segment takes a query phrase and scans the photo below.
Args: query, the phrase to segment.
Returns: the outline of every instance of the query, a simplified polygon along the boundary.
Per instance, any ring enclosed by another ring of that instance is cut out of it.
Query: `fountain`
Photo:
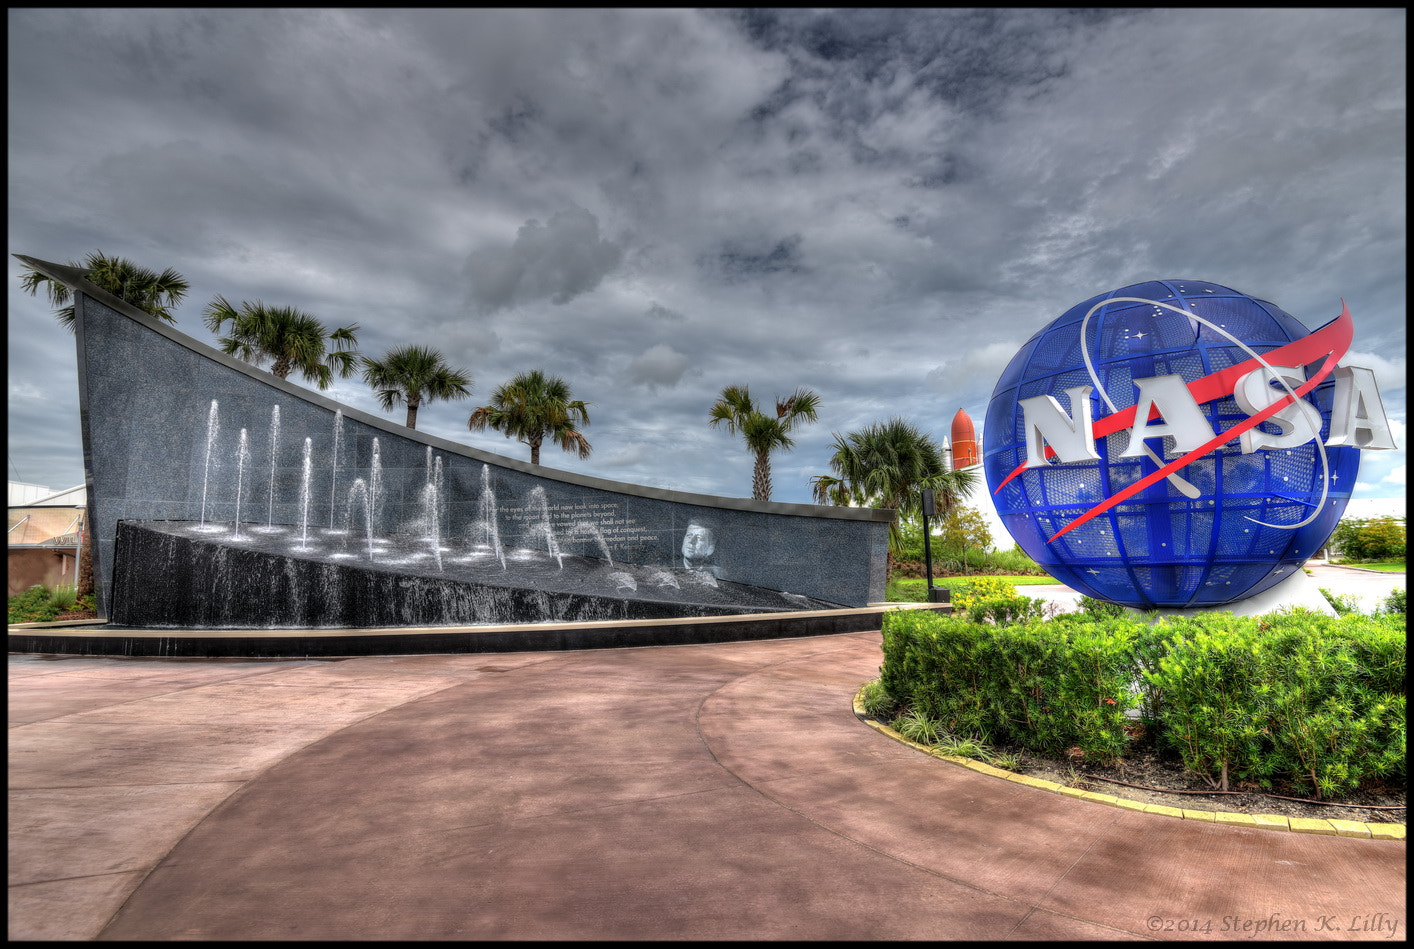
[[[310,520],[322,517],[313,496],[314,438],[305,436],[297,485],[299,542],[293,547],[257,537],[285,530],[274,522],[281,413],[277,404],[270,413],[271,471],[266,525],[242,533],[241,520],[250,461],[249,429],[241,427],[233,466],[235,520],[227,543],[242,542],[240,549],[204,540],[207,547],[176,547],[169,534],[224,531],[224,527],[191,522],[134,522],[120,531],[129,547],[141,535],[151,551],[164,550],[165,562],[200,562],[212,574],[197,586],[224,591],[217,610],[232,624],[256,611],[243,603],[286,596],[290,614],[309,617],[314,626],[351,608],[338,590],[357,589],[358,615],[365,621],[402,622],[416,615],[422,622],[499,621],[533,607],[538,615],[594,619],[808,609],[823,602],[723,581],[703,570],[677,569],[674,552],[664,550],[660,564],[618,563],[600,523],[582,515],[587,503],[554,504],[544,485],[534,484],[519,503],[510,545],[504,541],[490,464],[481,464],[479,497],[464,553],[443,545],[453,534],[445,457],[424,446],[419,487],[398,505],[392,535],[381,538],[377,532],[386,491],[381,439],[371,438],[368,477],[356,476],[347,492],[343,525],[339,525],[337,496],[331,497],[330,527],[325,533],[346,536],[337,550],[321,551],[310,539]],[[214,399],[208,414],[203,477],[202,517],[209,499],[220,494],[219,407]],[[361,516],[366,566],[337,565],[362,556],[349,550]],[[333,443],[344,445],[342,410],[334,412]],[[580,514],[557,531],[555,518],[562,510]],[[336,485],[341,452],[331,454],[331,482]],[[395,606],[369,605],[368,597],[390,597]],[[561,547],[561,536],[575,542],[573,555]],[[180,615],[181,607],[168,603],[162,615]],[[414,596],[403,591],[410,582],[419,592]],[[256,559],[238,560],[235,549]]]
[[[240,514],[244,475],[250,456],[247,432],[246,428],[240,428],[237,465],[238,473],[236,490],[235,513],[233,528],[233,539],[240,540]]]
[[[347,531],[351,536],[353,531],[353,513],[356,508],[363,513],[365,530],[370,563],[374,560],[373,525],[373,506],[366,480],[357,477],[350,488],[347,511],[346,520]]]
[[[331,532],[333,531],[336,506],[338,465],[342,438],[343,420],[342,410],[336,410],[334,418],[333,433],[333,448],[331,458],[330,525]]]
[[[384,488],[379,439],[375,437],[372,441],[372,456],[369,488],[371,511],[371,523],[375,525],[381,522]],[[370,531],[377,530],[375,526],[370,526]]]
[[[441,554],[440,537],[440,518],[438,493],[436,481],[424,485],[422,502],[424,514],[424,521],[429,532],[426,537],[438,568],[439,573],[444,571]]]
[[[273,522],[275,494],[275,481],[278,453],[278,446],[280,430],[280,407],[277,403],[272,409],[270,427],[270,468],[267,524],[263,530],[267,532],[275,532],[282,529],[276,527]]]
[[[359,636],[232,637],[222,631],[267,627],[277,629],[560,625],[590,620],[646,620],[800,609],[775,591],[786,588],[860,608],[882,598],[887,518],[870,513],[707,497],[563,472],[439,439],[331,401],[178,332],[93,286],[79,269],[23,257],[21,262],[73,290],[83,445],[94,547],[95,598],[109,630],[187,630],[177,636],[124,635],[122,653],[278,655],[265,649],[340,649]],[[718,589],[694,581],[675,567],[686,526],[695,515],[716,520],[725,559]],[[603,633],[512,631],[459,643],[453,651],[603,645],[626,633],[610,622]],[[268,425],[268,470],[255,471],[253,435]],[[314,438],[331,435],[329,492],[312,470],[326,461]],[[253,516],[257,478],[266,482],[266,523]],[[407,531],[426,506],[428,539]],[[320,543],[326,530],[346,535],[343,544]]]
[[[210,477],[213,448],[219,429],[219,422],[218,401],[213,399],[209,407],[206,441],[205,463],[204,467],[200,523],[202,530],[206,527],[205,515],[206,511],[207,494]]]
[[[531,490],[529,497],[532,509],[538,511],[540,520],[532,530],[532,533],[542,535],[549,555],[555,558],[559,566],[563,569],[563,558],[557,541],[554,534],[548,508],[548,500],[544,487],[537,486]]]
[[[491,485],[489,465],[483,465],[481,478],[482,486],[478,502],[477,521],[479,528],[477,539],[489,546],[492,552],[498,559],[503,570],[506,566],[505,553],[500,540],[496,499]]]
[[[308,518],[310,498],[310,484],[312,469],[312,438],[306,437],[304,441],[304,447],[302,476],[299,499],[301,522],[301,544],[297,549],[301,551],[308,551]]]

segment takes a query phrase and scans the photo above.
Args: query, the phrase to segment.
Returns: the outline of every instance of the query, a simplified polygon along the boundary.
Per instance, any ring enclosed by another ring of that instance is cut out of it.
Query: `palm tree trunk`
[[[769,455],[763,452],[757,454],[753,477],[753,497],[757,500],[769,500],[772,488]]]
[[[539,464],[540,450],[543,439],[537,436],[532,438],[529,442],[531,453],[531,464]]]
[[[416,425],[416,420],[421,399],[418,395],[407,394],[405,396],[407,407],[406,426],[411,429],[415,429]]]

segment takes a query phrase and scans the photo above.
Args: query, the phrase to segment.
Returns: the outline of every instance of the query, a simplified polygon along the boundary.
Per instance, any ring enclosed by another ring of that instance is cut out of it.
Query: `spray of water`
[[[312,438],[305,437],[304,444],[303,467],[300,494],[301,522],[301,550],[308,549],[308,516],[310,497],[310,484],[312,468]]]
[[[561,552],[553,531],[549,513],[547,496],[543,487],[537,486],[530,492],[529,498],[532,508],[538,508],[540,519],[531,532],[540,534],[544,541],[549,554],[555,558],[559,567],[563,569],[563,561]]]
[[[235,517],[233,527],[235,540],[240,540],[240,514],[242,499],[244,474],[250,458],[247,430],[242,428],[239,436],[238,459],[238,476],[236,490]]]
[[[376,524],[381,523],[382,517],[384,489],[380,448],[378,438],[373,438],[372,443],[372,457],[369,487],[372,523]],[[369,531],[376,530],[372,525]]]
[[[438,487],[436,481],[432,480],[427,483],[422,490],[423,517],[428,529],[428,541],[439,571],[443,570],[440,541],[440,500],[438,494]]]
[[[363,478],[356,478],[350,489],[347,508],[346,525],[352,535],[354,524],[353,515],[356,509],[363,515],[369,558],[371,562],[374,558],[372,519],[373,515],[372,503],[367,483]]]
[[[279,436],[280,432],[280,405],[275,405],[272,409],[272,414],[270,428],[270,467],[269,490],[269,504],[267,522],[267,528],[273,528],[273,506],[275,494],[275,478]]]
[[[341,409],[335,412],[333,431],[333,449],[331,457],[331,485],[330,508],[330,528],[333,530],[336,507],[335,500],[337,496],[337,478],[343,426],[343,418]]]
[[[207,493],[212,463],[212,451],[219,429],[219,413],[217,400],[212,400],[208,415],[208,421],[201,510],[200,517],[200,526],[205,527],[205,516]]]

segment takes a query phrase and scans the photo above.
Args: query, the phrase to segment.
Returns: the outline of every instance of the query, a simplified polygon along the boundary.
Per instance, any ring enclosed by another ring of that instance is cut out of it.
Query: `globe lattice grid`
[[[1128,429],[1095,440],[1099,461],[1059,464],[1029,470],[996,489],[1028,457],[1020,400],[1049,393],[1074,417],[1065,389],[1099,382],[1119,410],[1135,404],[1134,380],[1177,372],[1188,382],[1251,358],[1240,346],[1202,322],[1150,303],[1110,302],[1095,311],[1080,339],[1085,314],[1102,301],[1131,297],[1176,306],[1214,323],[1260,355],[1309,334],[1306,326],[1273,305],[1210,282],[1175,280],[1142,283],[1099,295],[1070,309],[1026,342],[997,381],[984,425],[984,466],[998,514],[1020,547],[1057,579],[1082,593],[1139,609],[1219,606],[1257,595],[1291,575],[1326,542],[1340,520],[1355,483],[1360,458],[1357,448],[1326,448],[1335,381],[1329,377],[1304,397],[1322,413],[1320,442],[1243,454],[1236,438],[1176,472],[1199,491],[1192,500],[1165,478],[1054,540],[1048,539],[1099,503],[1160,468],[1150,457],[1121,458],[1130,441]],[[1231,395],[1199,405],[1215,433],[1228,429],[1248,417]],[[1176,458],[1172,437],[1145,439],[1165,463]],[[1098,388],[1089,395],[1096,421],[1111,413]],[[1082,346],[1088,346],[1095,379],[1086,367]]]

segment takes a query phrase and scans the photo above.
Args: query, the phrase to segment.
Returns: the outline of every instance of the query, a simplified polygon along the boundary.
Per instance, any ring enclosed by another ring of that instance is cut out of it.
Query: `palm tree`
[[[176,322],[171,310],[182,301],[189,289],[189,284],[183,276],[169,268],[160,273],[138,265],[125,258],[108,256],[100,250],[89,253],[82,264],[70,261],[68,266],[85,271],[86,278],[100,288],[153,316],[169,323]],[[35,296],[40,286],[44,286],[61,325],[74,332],[76,328],[76,313],[69,287],[26,265],[22,278],[22,289]]]
[[[587,408],[591,403],[572,399],[569,385],[559,377],[547,376],[540,370],[530,370],[519,374],[495,390],[490,403],[476,409],[467,421],[470,429],[480,431],[489,427],[530,445],[530,463],[539,464],[540,448],[545,438],[549,438],[565,451],[575,452],[580,459],[588,459],[592,446],[577,429],[577,424],[590,425]]]
[[[789,450],[795,445],[789,434],[801,423],[816,421],[820,400],[818,394],[801,387],[785,399],[777,398],[774,417],[762,412],[752,399],[746,386],[727,386],[709,412],[709,424],[714,428],[725,421],[728,433],[742,432],[748,451],[755,456],[753,476],[753,499],[769,501],[772,488],[769,453],[779,449]]]
[[[384,411],[391,411],[399,401],[407,405],[406,426],[415,430],[418,408],[427,401],[464,399],[470,395],[471,378],[466,372],[452,368],[446,362],[441,352],[435,349],[409,344],[389,350],[381,361],[364,357],[363,377],[366,383],[375,389]]]
[[[946,470],[939,447],[931,437],[903,419],[895,417],[886,422],[873,424],[846,436],[835,435],[835,452],[829,463],[834,475],[821,475],[812,479],[815,500],[821,504],[856,505],[895,509],[896,516],[890,527],[890,553],[898,549],[901,541],[900,520],[921,514],[921,489],[933,489],[938,515],[946,516],[976,484],[977,474],[969,470]]]
[[[341,378],[349,377],[357,367],[359,355],[356,351],[358,324],[329,330],[320,320],[294,307],[268,306],[262,302],[243,302],[238,310],[219,294],[205,308],[205,323],[212,332],[219,334],[224,330],[229,334],[218,338],[222,351],[258,366],[268,359],[272,362],[270,372],[284,380],[295,369],[321,390],[329,387],[336,371]]]
[[[189,289],[188,280],[171,268],[158,273],[121,257],[110,257],[99,250],[88,254],[83,264],[69,262],[69,266],[85,271],[90,282],[149,314],[168,323],[176,322],[171,310],[182,301]],[[60,324],[76,333],[76,314],[71,288],[27,266],[21,280],[23,289],[34,296],[43,285]],[[75,579],[76,595],[81,597],[93,594],[93,526],[86,522]]]

